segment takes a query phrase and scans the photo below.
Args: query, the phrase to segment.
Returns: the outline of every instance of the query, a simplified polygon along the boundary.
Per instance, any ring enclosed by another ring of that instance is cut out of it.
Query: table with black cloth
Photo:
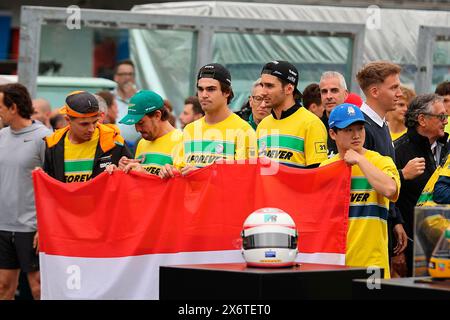
[[[181,300],[188,299],[192,300],[199,299],[203,300],[240,299],[352,299],[352,280],[360,278],[366,279],[370,276],[365,268],[354,268],[345,266],[302,263],[288,268],[257,268],[247,267],[245,263],[231,263],[227,264],[209,264],[164,266],[160,267],[159,299],[164,300]]]

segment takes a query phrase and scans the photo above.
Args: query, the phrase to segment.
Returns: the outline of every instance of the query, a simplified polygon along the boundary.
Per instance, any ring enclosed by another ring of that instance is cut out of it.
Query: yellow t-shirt
[[[449,155],[444,165],[436,167],[437,168],[427,182],[417,202],[416,206],[432,207],[438,205],[433,199],[433,193],[435,185],[438,180],[440,176],[450,176],[450,157]],[[441,206],[443,204],[438,204]]]
[[[257,128],[258,147],[260,155],[264,155],[283,164],[295,167],[305,167],[311,165],[320,163],[327,159],[327,134],[325,126],[319,118],[301,106],[298,110],[288,117],[278,120],[271,115],[263,119]]]
[[[249,124],[233,113],[221,122],[211,125],[206,122],[204,117],[189,124],[184,128],[183,135],[183,148],[180,148],[180,152],[175,161],[175,166],[179,168],[189,164],[199,167],[204,167],[213,163],[218,159],[231,160],[244,160],[256,157],[256,137],[255,132]]]
[[[84,182],[90,180],[92,176],[95,154],[99,140],[99,129],[96,128],[92,137],[89,141],[79,144],[75,144],[71,143],[68,137],[70,132],[66,134],[64,142],[64,161],[65,181],[66,183],[77,182]]]
[[[401,137],[402,136],[407,132],[407,129],[404,130],[404,131],[396,133],[390,131],[390,133],[392,141],[394,141]]]
[[[378,193],[374,190],[361,170],[358,165],[352,165],[352,172],[351,193],[349,213],[349,226],[347,236],[346,265],[350,266],[361,267],[377,266],[384,269],[385,278],[390,278],[388,247],[387,222],[389,206],[389,199]],[[400,188],[400,180],[398,172],[394,163],[390,157],[382,156],[378,153],[374,151],[367,150],[364,156],[367,160],[386,174],[394,179],[397,185],[397,194],[394,200],[396,201],[398,197]],[[321,163],[321,166],[340,160],[339,154]]]
[[[173,159],[177,152],[177,148],[179,148],[182,141],[182,131],[176,129],[152,141],[141,139],[138,143],[135,156],[136,159],[144,159],[141,163],[144,168],[151,174],[158,175],[161,167],[167,164],[173,164]]]

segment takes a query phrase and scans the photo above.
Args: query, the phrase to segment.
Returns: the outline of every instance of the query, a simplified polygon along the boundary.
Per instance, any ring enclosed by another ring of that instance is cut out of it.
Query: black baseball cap
[[[284,61],[275,60],[265,64],[260,74],[268,74],[276,77],[294,85],[295,92],[301,96],[300,92],[297,88],[298,83],[299,75],[298,71],[295,66],[288,62]]]
[[[84,91],[74,91],[67,96],[65,102],[67,103],[60,109],[60,113],[69,115],[73,117],[88,117],[96,115],[99,111],[98,101],[95,96],[88,92]]]
[[[211,78],[223,83],[229,86],[231,86],[231,77],[230,73],[223,65],[216,63],[212,63],[204,66],[200,68],[200,69],[197,76],[197,81],[202,78]]]

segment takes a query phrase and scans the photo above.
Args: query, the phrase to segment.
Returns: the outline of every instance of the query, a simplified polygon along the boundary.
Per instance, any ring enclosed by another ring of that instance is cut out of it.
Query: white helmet
[[[262,208],[255,211],[248,216],[244,223],[242,233],[242,254],[248,266],[265,267],[275,267],[292,266],[296,258],[298,252],[297,247],[298,234],[296,228],[295,223],[289,214],[277,208]]]

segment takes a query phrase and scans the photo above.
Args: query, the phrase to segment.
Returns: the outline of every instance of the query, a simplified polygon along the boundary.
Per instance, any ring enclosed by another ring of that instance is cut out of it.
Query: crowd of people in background
[[[436,184],[436,202],[446,204],[450,203],[449,148],[450,81],[437,85],[435,93],[416,95],[412,89],[400,83],[401,67],[388,61],[374,61],[365,65],[358,71],[356,79],[365,97],[349,92],[344,75],[332,70],[324,72],[317,81],[306,86],[302,92],[297,88],[300,76],[296,67],[287,61],[270,61],[263,66],[260,75],[249,89],[248,99],[239,111],[234,112],[228,107],[233,97],[232,74],[223,66],[214,62],[203,66],[197,73],[196,94],[185,99],[182,110],[177,119],[172,103],[151,90],[138,90],[136,83],[136,70],[132,60],[118,62],[113,73],[117,88],[112,91],[101,91],[94,94],[82,91],[68,93],[64,106],[52,106],[44,99],[31,99],[27,89],[20,84],[0,85],[0,129],[0,158],[0,200],[2,207],[0,218],[0,299],[14,299],[20,270],[25,271],[34,298],[39,299],[39,278],[37,230],[31,171],[39,166],[52,177],[66,183],[88,181],[104,171],[114,174],[116,170],[137,171],[169,179],[178,173],[184,175],[220,160],[242,160],[265,157],[284,165],[305,169],[315,168],[342,159],[352,168],[352,180],[346,260],[349,266],[378,266],[384,268],[385,276],[411,276],[413,269],[413,246],[409,240],[413,237],[414,208],[421,200],[425,186],[437,169],[442,169]]]

